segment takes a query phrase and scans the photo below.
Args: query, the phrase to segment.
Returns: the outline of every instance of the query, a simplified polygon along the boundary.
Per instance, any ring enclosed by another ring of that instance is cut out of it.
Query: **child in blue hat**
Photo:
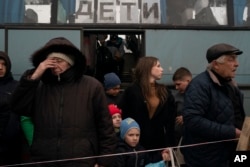
[[[120,131],[120,141],[118,144],[118,153],[125,153],[127,152],[129,154],[125,154],[117,156],[116,155],[115,165],[113,166],[118,167],[129,167],[133,166],[138,167],[166,167],[169,165],[165,162],[170,161],[170,157],[168,149],[166,149],[162,152],[162,156],[163,160],[158,162],[152,163],[151,160],[152,158],[146,153],[148,152],[143,152],[144,148],[139,144],[140,134],[140,128],[138,124],[134,119],[130,118],[126,118],[121,122]]]

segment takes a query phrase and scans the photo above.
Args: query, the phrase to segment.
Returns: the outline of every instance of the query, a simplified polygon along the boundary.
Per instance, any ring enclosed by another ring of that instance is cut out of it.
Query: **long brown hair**
[[[139,84],[141,88],[144,98],[150,97],[151,95],[152,90],[151,92],[152,85],[149,81],[149,78],[151,74],[152,67],[156,65],[158,60],[156,57],[149,56],[147,57],[141,57],[138,61],[134,71],[135,82]],[[163,103],[167,98],[168,94],[166,88],[167,87],[163,84],[160,84],[156,82],[154,83],[156,94],[156,96],[160,99],[160,103]]]

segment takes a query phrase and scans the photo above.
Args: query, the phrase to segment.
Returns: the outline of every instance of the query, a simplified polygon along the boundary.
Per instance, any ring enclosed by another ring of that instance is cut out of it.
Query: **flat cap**
[[[242,51],[237,48],[236,48],[233,46],[228,44],[223,43],[217,44],[216,44],[207,49],[206,57],[208,62],[209,63],[223,55],[227,55],[234,54],[239,55],[243,53]]]

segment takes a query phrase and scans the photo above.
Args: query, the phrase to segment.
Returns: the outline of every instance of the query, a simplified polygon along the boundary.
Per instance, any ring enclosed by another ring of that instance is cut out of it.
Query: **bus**
[[[250,71],[248,66],[250,63],[250,51],[249,47],[250,31],[250,10],[248,10],[250,4],[250,0],[17,0],[0,0],[0,49],[8,53],[12,61],[12,72],[17,81],[27,68],[31,68],[30,55],[36,50],[43,46],[49,39],[60,36],[68,38],[75,45],[84,53],[87,59],[88,71],[89,75],[95,76],[98,68],[96,64],[97,60],[97,49],[100,43],[100,36],[105,36],[107,42],[113,35],[117,35],[124,43],[124,64],[121,77],[124,86],[132,80],[131,74],[138,58],[142,56],[154,56],[160,59],[161,64],[164,69],[164,73],[161,81],[173,87],[172,78],[173,72],[181,66],[189,68],[194,76],[205,70],[207,65],[207,62],[205,57],[207,48],[216,43],[227,43],[235,46],[244,52],[239,58],[240,65],[237,71],[236,80],[245,97],[244,102],[246,113],[250,116]]]

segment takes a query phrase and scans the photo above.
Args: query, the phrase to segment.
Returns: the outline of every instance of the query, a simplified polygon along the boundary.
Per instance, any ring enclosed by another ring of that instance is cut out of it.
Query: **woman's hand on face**
[[[40,63],[38,67],[36,68],[35,72],[31,75],[30,79],[35,80],[40,78],[47,69],[51,68],[55,68],[57,66],[56,64],[56,60],[55,60],[52,58],[48,58],[46,59]]]

